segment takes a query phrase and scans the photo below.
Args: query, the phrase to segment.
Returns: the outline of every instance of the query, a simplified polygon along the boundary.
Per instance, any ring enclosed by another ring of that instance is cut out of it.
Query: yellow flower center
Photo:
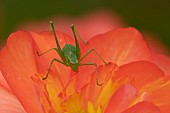
[[[112,64],[108,64],[110,65],[99,67],[99,74],[103,81],[99,80],[104,83],[102,86],[98,86],[96,83],[95,73],[92,74],[89,83],[84,85],[80,90],[76,91],[76,74],[65,87],[63,87],[58,79],[54,76],[49,74],[49,76],[45,81],[41,80],[39,80],[38,87],[42,90],[39,92],[40,101],[42,105],[45,112],[46,113],[103,113],[107,106],[109,102],[111,97],[120,86],[131,81],[128,79],[117,79],[114,73],[116,66]]]

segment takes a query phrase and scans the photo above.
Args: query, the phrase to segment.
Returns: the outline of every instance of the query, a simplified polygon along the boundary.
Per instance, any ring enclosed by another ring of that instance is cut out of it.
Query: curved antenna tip
[[[50,24],[53,24],[53,22],[54,21],[50,20]]]
[[[75,27],[74,26],[74,24],[71,24],[71,28]]]

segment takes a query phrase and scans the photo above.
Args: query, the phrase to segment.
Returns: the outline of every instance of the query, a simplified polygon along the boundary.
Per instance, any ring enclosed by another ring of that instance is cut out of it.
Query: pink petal
[[[116,28],[124,26],[125,23],[123,23],[121,18],[113,12],[111,12],[103,10],[96,10],[98,11],[91,12],[82,16],[74,18],[74,17],[63,16],[58,17],[54,17],[53,19],[55,26],[55,27],[57,31],[61,31],[72,36],[73,36],[73,34],[70,27],[71,24],[74,24],[77,29],[79,33],[85,40],[89,40],[92,36],[103,33],[114,28]],[[48,31],[49,29],[49,20],[42,20],[44,21],[37,20],[39,21],[27,22],[27,23],[20,26],[18,27],[26,30],[41,31]]]
[[[127,108],[132,101],[137,95],[137,91],[134,87],[129,84],[125,84],[127,85],[124,85],[117,90],[112,96],[109,103],[108,104],[108,105],[104,113],[117,113],[121,112]]]
[[[77,29],[79,33],[85,40],[89,40],[92,37],[96,35],[101,34],[110,30],[114,28],[118,28],[124,26],[124,23],[123,23],[121,18],[117,17],[119,16],[113,13],[115,12],[103,11],[95,11],[88,14],[78,18],[75,18],[68,20],[68,17],[62,18],[58,18],[55,20],[56,24],[55,24],[58,29],[66,33],[71,35],[72,33],[72,31],[70,29],[70,25],[73,24],[74,24]]]
[[[31,35],[27,33],[22,31],[18,31],[10,35],[8,39],[7,45],[1,50],[0,57],[0,68],[4,77],[6,80],[11,89],[16,96],[18,98],[22,105],[28,113],[40,113],[42,112],[41,109],[39,102],[37,100],[34,90],[34,83],[31,78],[35,73],[37,73],[36,61],[35,61],[33,48],[32,39]]]
[[[26,112],[16,97],[11,93],[2,87],[0,85],[0,113],[26,113]]]
[[[141,102],[135,105],[128,109],[121,113],[161,113],[158,107],[157,107],[153,104],[152,103],[143,101],[144,102]]]

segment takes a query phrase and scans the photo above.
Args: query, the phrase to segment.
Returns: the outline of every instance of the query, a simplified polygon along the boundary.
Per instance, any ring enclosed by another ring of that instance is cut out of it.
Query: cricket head
[[[71,64],[71,67],[74,72],[77,72],[79,67],[79,63],[75,63],[77,64]]]

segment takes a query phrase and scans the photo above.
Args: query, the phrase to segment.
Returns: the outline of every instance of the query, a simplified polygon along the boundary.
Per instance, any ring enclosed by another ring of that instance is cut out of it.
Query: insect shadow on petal
[[[72,67],[70,68],[75,72],[77,72],[80,65],[81,66],[86,66],[88,65],[95,66],[96,72],[96,84],[100,86],[102,86],[102,83],[99,83],[98,80],[98,75],[97,64],[95,62],[85,63],[81,63],[82,60],[93,51],[94,51],[96,55],[101,59],[99,60],[102,60],[104,64],[107,64],[100,55],[96,52],[94,48],[89,49],[83,56],[81,56],[79,44],[77,39],[77,35],[79,39],[80,38],[81,41],[85,44],[87,44],[87,42],[82,38],[81,37],[78,33],[76,29],[72,23],[71,28],[74,35],[74,38],[76,46],[69,44],[67,44],[61,49],[60,45],[57,38],[53,22],[51,21],[50,20],[50,24],[53,32],[57,47],[55,48],[50,49],[40,54],[39,54],[37,50],[37,55],[40,56],[49,52],[53,50],[55,50],[58,54],[60,56],[61,60],[57,59],[58,58],[53,58],[48,69],[46,76],[42,78],[43,80],[47,79],[48,76],[53,63],[56,62],[60,63],[68,67]]]

